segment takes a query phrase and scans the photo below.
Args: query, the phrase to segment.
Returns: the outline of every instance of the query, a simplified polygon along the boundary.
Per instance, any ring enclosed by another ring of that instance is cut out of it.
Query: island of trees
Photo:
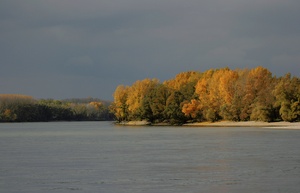
[[[0,122],[30,122],[53,121],[96,121],[113,120],[114,115],[110,113],[109,108],[110,102],[103,101],[99,99],[92,98],[78,99],[69,99],[61,100],[47,99],[43,99],[37,100],[30,96],[23,95],[9,94],[0,94]]]
[[[240,69],[232,70],[228,68],[218,69],[213,69],[203,72],[197,72],[193,71],[180,73],[173,79],[161,83],[156,79],[150,79],[138,80],[130,86],[121,85],[117,87],[113,95],[114,101],[110,108],[114,114],[118,122],[136,121],[145,120],[152,123],[183,124],[189,122],[202,122],[207,121],[212,122],[224,120],[235,121],[262,121],[266,122],[281,121],[295,122],[300,121],[300,81],[299,77],[292,77],[290,73],[280,77],[273,76],[271,72],[267,69],[262,67],[258,67],[253,69]]]

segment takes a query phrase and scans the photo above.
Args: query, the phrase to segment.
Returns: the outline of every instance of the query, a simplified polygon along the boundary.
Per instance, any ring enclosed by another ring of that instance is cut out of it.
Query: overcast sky
[[[0,93],[14,93],[30,95],[36,98],[53,98],[58,99],[69,98],[94,97],[111,100],[115,87],[121,84],[130,85],[137,80],[141,80],[145,78],[157,78],[162,81],[173,78],[176,74],[186,71],[205,71],[212,68],[253,68],[259,66],[267,67],[275,76],[281,76],[289,72],[296,76],[300,76],[300,0],[294,0],[120,0],[0,0]]]

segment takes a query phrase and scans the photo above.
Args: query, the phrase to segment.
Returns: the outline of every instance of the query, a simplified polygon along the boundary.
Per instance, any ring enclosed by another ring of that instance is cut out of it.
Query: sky
[[[276,76],[281,76],[290,72],[293,76],[300,76],[300,0],[161,0],[8,0],[0,0],[0,93],[21,94],[29,95],[35,98],[52,98],[56,99],[92,97],[107,100],[113,100],[112,94],[118,85],[130,85],[136,81],[148,78],[158,78],[161,82],[174,78],[179,72],[194,71],[202,72],[213,68],[250,69],[259,66],[267,68]]]

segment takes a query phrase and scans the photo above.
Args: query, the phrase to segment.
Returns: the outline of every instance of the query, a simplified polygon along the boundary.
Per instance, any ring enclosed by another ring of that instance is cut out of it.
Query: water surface
[[[0,123],[0,192],[11,193],[69,192],[137,193],[199,193],[203,192],[222,193],[251,193],[255,192],[274,193],[296,193],[300,192],[300,130],[269,129],[259,128],[234,128],[159,127],[128,127],[116,126],[109,122],[51,122],[47,123]]]

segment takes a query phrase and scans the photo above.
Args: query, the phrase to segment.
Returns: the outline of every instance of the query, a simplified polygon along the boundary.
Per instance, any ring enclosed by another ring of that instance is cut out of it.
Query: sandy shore
[[[225,121],[221,121],[219,122],[213,122],[215,123],[207,122],[195,123],[183,124],[186,126],[197,126],[202,127],[200,126],[213,127],[256,127],[273,128],[277,128],[296,129],[300,129],[300,122],[291,123],[289,122],[267,122],[251,121],[237,122]]]
[[[261,127],[265,128],[292,129],[300,129],[300,122],[291,123],[289,122],[267,122],[249,121],[239,122],[225,121],[221,121],[219,122],[209,122],[189,123],[182,125],[184,126],[203,127]],[[140,126],[151,125],[151,123],[146,121],[128,121],[130,122],[126,122],[118,123],[118,125],[131,126]],[[156,124],[153,126],[158,126],[165,125],[167,124]]]
[[[146,121],[129,121],[127,122],[123,122],[117,123],[117,125],[132,126],[138,126],[151,125],[151,123]]]

